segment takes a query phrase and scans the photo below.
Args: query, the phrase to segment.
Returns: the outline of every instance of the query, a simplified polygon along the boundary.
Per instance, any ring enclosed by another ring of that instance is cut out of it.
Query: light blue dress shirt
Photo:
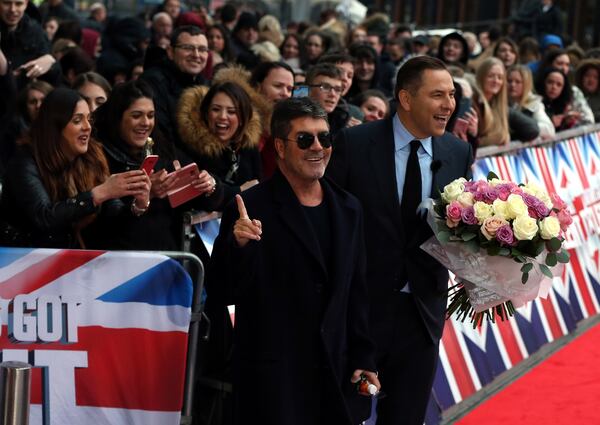
[[[417,139],[404,126],[401,122],[397,114],[395,114],[393,120],[393,127],[395,150],[395,169],[399,203],[401,203],[407,164],[410,153],[410,141]],[[431,165],[433,160],[432,137],[428,137],[424,139],[420,139],[421,145],[417,152],[420,167],[422,184],[421,189],[421,200],[430,198],[433,176],[431,169]],[[401,292],[410,293],[410,281],[403,288]]]

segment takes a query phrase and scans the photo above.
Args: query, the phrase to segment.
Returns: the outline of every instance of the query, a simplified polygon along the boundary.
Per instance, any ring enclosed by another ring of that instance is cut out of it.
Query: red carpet
[[[597,325],[572,341],[504,389],[477,407],[463,418],[457,421],[458,425],[505,424],[549,425],[576,424],[580,425],[600,424],[600,325]]]

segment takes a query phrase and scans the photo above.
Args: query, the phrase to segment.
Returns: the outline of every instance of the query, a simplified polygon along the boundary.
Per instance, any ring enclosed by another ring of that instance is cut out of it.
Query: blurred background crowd
[[[270,134],[270,118],[274,102],[292,96],[310,96],[327,111],[332,136],[343,128],[389,117],[396,109],[392,95],[397,71],[411,56],[430,55],[442,59],[452,72],[456,90],[456,109],[446,128],[474,148],[555,137],[556,132],[595,122],[600,116],[600,48],[583,47],[566,32],[574,27],[569,15],[551,0],[511,2],[510,14],[472,31],[452,27],[420,29],[389,18],[405,12],[420,19],[437,11],[438,20],[448,13],[448,2],[378,2],[369,8],[355,0],[313,8],[280,3],[272,15],[267,4],[227,2],[207,6],[168,0],[152,6],[120,2],[70,3],[66,0],[47,0],[38,5],[26,0],[0,0],[0,175],[3,185],[1,209],[3,245],[125,249],[181,249],[181,213],[192,208],[219,211],[236,195],[268,177],[275,171],[275,154]],[[193,185],[202,195],[179,207],[172,209],[167,200],[175,169],[194,162],[199,167]],[[139,168],[148,153],[160,156],[149,177]],[[468,0],[456,2],[456,14],[467,16]],[[500,11],[506,11],[506,2],[494,2]]]

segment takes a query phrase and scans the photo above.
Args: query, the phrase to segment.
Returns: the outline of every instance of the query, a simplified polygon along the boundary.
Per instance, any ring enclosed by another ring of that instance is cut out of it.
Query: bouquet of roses
[[[514,309],[539,296],[547,296],[553,275],[550,268],[569,262],[569,253],[563,248],[564,232],[573,221],[566,205],[558,195],[548,194],[546,190],[533,183],[521,184],[500,180],[494,173],[489,173],[487,180],[467,181],[462,177],[445,186],[440,200],[429,206],[429,222],[436,235],[421,246],[456,275],[460,283],[451,289],[450,302],[447,313],[449,318],[456,311],[463,322],[468,316],[476,327],[485,317],[492,321],[498,316],[503,320],[514,313]]]

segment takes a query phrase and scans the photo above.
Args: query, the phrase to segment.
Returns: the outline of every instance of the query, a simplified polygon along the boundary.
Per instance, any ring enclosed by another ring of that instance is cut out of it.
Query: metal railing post
[[[29,425],[29,420],[30,395],[31,379],[31,366],[26,363],[14,361],[7,361],[0,364],[0,425]]]

